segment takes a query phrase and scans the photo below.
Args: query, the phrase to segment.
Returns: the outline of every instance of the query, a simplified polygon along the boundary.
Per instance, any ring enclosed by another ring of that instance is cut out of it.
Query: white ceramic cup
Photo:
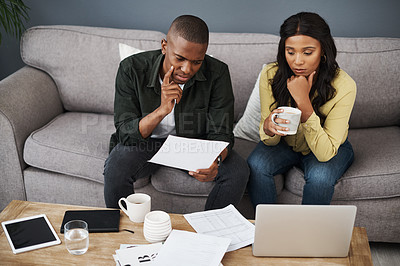
[[[272,122],[275,124],[280,126],[289,128],[289,131],[285,131],[277,130],[280,134],[281,133],[289,135],[293,135],[297,133],[297,131],[300,121],[302,111],[297,108],[290,107],[286,106],[282,106],[277,108],[285,111],[282,113],[274,113],[271,117]],[[289,120],[290,124],[283,124],[277,123],[275,122],[275,118],[286,119],[284,120]]]
[[[131,221],[136,223],[140,223],[144,222],[144,221],[146,214],[150,212],[151,208],[151,198],[149,195],[142,193],[135,193],[137,194],[132,194],[130,195],[126,198],[121,198],[118,202],[118,204],[122,211],[128,216]],[[126,209],[122,204],[122,201],[124,201],[127,207]]]

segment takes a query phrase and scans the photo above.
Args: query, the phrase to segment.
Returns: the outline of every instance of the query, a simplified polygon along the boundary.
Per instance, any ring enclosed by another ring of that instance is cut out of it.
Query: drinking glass
[[[89,238],[88,225],[85,221],[79,220],[73,220],[68,222],[64,226],[64,235],[65,243],[66,247],[70,254],[77,255],[81,255],[85,253],[88,249],[89,245]]]

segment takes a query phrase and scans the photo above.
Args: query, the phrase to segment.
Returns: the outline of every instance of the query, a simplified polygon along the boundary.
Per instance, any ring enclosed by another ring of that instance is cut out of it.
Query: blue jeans
[[[292,166],[297,166],[303,170],[306,183],[303,189],[303,193],[302,204],[329,205],[331,201],[334,191],[334,187],[337,181],[352,164],[354,157],[354,153],[350,143],[347,139],[339,148],[337,153],[333,158],[326,162],[322,162],[318,161],[314,154],[311,152],[305,156],[298,152],[294,152],[283,140],[277,146],[266,146],[261,140],[248,158],[248,162],[250,169],[250,175],[248,187],[249,193],[254,208],[259,204],[271,204],[276,203],[277,192],[274,179],[274,175],[286,173]]]
[[[119,144],[112,150],[105,163],[104,174],[104,193],[106,206],[110,208],[118,208],[118,200],[122,197],[126,197],[134,192],[133,183],[137,180],[149,176],[157,171],[160,167],[160,165],[148,162],[164,143],[165,139],[151,139],[147,142],[142,142],[137,146],[126,146]],[[236,206],[238,205],[245,191],[249,175],[249,169],[245,160],[238,154],[232,150],[219,167],[217,177],[213,180],[214,186],[208,197],[205,207],[205,210],[222,208],[232,204]]]

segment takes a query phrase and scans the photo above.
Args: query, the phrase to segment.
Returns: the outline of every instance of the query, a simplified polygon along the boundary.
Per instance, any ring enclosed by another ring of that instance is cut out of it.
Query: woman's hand
[[[264,133],[271,137],[273,137],[275,135],[286,136],[286,134],[281,133],[276,130],[285,131],[289,130],[289,128],[280,126],[275,124],[272,120],[272,118],[273,114],[278,113],[282,113],[285,111],[282,109],[274,109],[270,114],[265,120],[263,126]],[[288,124],[289,122],[288,120],[276,117],[275,120],[276,123],[281,124]]]
[[[315,71],[309,75],[307,79],[305,76],[294,76],[290,77],[287,81],[287,87],[291,95],[296,103],[298,108],[302,111],[301,120],[302,123],[306,121],[310,117],[313,112],[313,108],[311,102],[309,94],[312,86],[314,77],[317,71]]]

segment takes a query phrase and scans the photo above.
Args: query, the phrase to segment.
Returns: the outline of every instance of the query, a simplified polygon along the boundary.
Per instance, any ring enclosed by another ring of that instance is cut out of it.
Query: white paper
[[[229,144],[228,142],[220,141],[213,141],[180,137],[169,135],[161,148],[149,161],[149,162],[186,170],[191,171],[195,171],[199,169],[208,169],[218,156]]]
[[[232,240],[227,252],[232,251],[244,247],[253,243],[254,241],[255,226],[251,223],[231,204],[223,209],[204,211],[184,215],[185,218],[194,229],[196,232],[204,234],[228,238]]]
[[[163,246],[158,253],[157,257],[154,261],[152,265],[165,266],[202,266],[206,265],[211,266],[219,266],[230,242],[230,239],[212,236],[185,231],[177,230],[172,230],[171,234],[168,237]]]
[[[146,265],[152,265],[153,262],[162,246],[162,242],[158,243],[145,245],[127,245],[121,246],[120,250],[116,250],[116,255],[113,255],[115,261],[121,265],[129,265],[133,266]]]

